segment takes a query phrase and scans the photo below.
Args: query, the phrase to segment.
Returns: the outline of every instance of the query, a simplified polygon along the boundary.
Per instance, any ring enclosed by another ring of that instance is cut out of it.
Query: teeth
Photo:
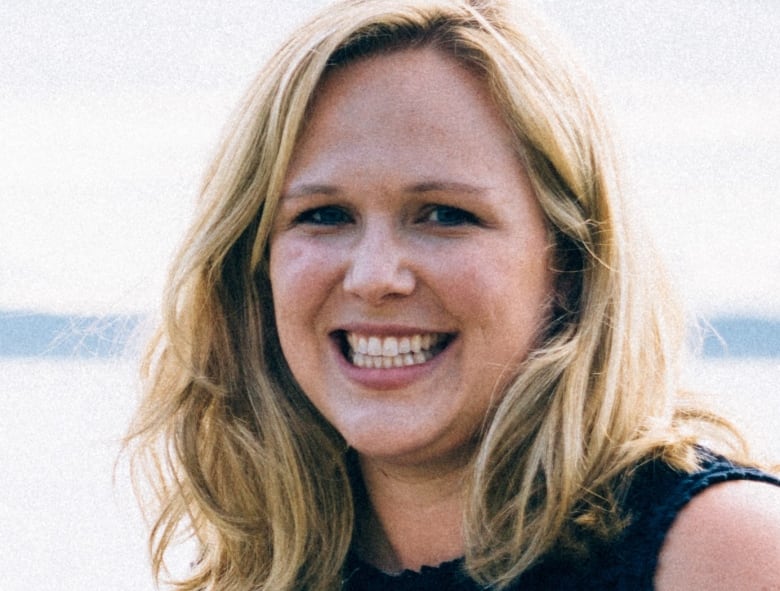
[[[382,344],[381,340],[377,337],[368,337],[368,354],[372,356],[378,356],[382,354]]]
[[[389,337],[384,339],[382,346],[382,355],[388,357],[393,357],[399,354],[399,348],[398,341],[395,337]]]
[[[366,368],[385,369],[402,367],[425,363],[436,354],[432,351],[445,337],[441,334],[430,333],[399,337],[394,336],[384,337],[360,335],[355,333],[347,333],[346,338],[351,350],[348,356],[356,366]]]

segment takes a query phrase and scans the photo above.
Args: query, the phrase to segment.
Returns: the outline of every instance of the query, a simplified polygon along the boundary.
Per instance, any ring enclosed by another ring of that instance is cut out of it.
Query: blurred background
[[[134,354],[119,355],[114,338],[141,316],[155,312],[168,259],[190,219],[201,175],[237,102],[273,48],[323,1],[251,2],[129,2],[12,0],[0,5],[0,426],[0,465],[6,484],[0,492],[0,588],[8,591],[63,589],[150,590],[143,527],[123,470],[112,483],[112,465],[137,398]],[[700,355],[691,360],[688,380],[745,425],[759,453],[779,461],[780,386],[780,199],[777,174],[780,169],[780,4],[771,0],[535,1],[537,8],[566,39],[602,95],[625,160],[635,205],[668,263],[691,314],[716,327],[724,339],[709,336]],[[100,317],[103,333],[91,330]]]

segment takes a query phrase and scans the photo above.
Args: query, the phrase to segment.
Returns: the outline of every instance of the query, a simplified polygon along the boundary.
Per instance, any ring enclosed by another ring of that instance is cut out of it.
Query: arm
[[[780,487],[758,482],[734,481],[713,486],[693,498],[680,513],[669,532],[662,548],[654,587],[659,591],[726,591],[745,590],[768,591],[780,590]]]

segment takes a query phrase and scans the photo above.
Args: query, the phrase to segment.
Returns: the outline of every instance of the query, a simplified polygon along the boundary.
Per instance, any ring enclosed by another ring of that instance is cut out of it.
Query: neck
[[[360,466],[365,488],[365,500],[358,509],[357,551],[363,560],[386,572],[393,573],[409,569],[417,571],[424,565],[434,566],[462,556],[464,552],[462,525],[463,501],[466,467],[462,461],[454,465],[423,469],[394,465],[360,458]]]

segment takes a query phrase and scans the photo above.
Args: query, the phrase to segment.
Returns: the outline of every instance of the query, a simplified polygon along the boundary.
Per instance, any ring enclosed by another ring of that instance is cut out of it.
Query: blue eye
[[[328,226],[333,226],[350,223],[352,219],[348,212],[341,207],[331,206],[325,206],[304,211],[296,217],[296,222],[299,223]]]
[[[426,221],[443,226],[479,225],[479,219],[472,213],[456,207],[440,205],[435,205],[427,214]]]

